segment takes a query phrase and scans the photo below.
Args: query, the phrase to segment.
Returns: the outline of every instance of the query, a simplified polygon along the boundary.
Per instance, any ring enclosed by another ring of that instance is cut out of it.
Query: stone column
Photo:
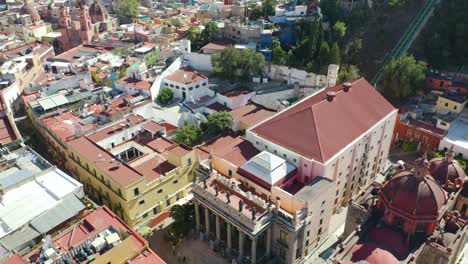
[[[216,216],[215,220],[216,236],[216,240],[219,242],[221,239],[220,222],[220,219],[218,215],[216,213],[215,217]]]
[[[254,264],[256,263],[256,256],[257,240],[254,238],[252,238],[251,241],[251,263]]]
[[[271,228],[273,227],[269,227],[268,229],[267,227],[266,242],[266,256],[269,257],[271,256],[271,248],[272,250],[271,241],[271,232],[272,234]]]
[[[232,235],[231,224],[227,222],[227,252],[230,253],[232,248]]]
[[[209,236],[210,228],[209,214],[209,210],[206,206],[205,208],[205,235],[208,237]]]
[[[193,203],[195,204],[195,213],[196,227],[197,232],[200,228],[200,218],[199,207],[199,203],[197,202]]]
[[[239,258],[242,258],[244,255],[244,241],[245,235],[240,229],[239,232]]]

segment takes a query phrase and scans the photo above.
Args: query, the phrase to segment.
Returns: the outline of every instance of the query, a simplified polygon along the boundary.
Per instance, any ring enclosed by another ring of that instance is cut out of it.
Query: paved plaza
[[[227,261],[210,249],[208,244],[203,241],[189,237],[178,245],[173,249],[170,243],[166,242],[164,239],[164,231],[158,231],[146,238],[149,242],[151,249],[165,261],[170,264],[176,263],[199,264],[226,264]],[[182,260],[185,256],[185,262]]]

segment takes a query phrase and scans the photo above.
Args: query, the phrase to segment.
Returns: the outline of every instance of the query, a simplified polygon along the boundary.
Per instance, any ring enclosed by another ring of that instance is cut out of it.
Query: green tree
[[[124,18],[136,18],[139,14],[139,10],[140,4],[138,0],[118,0],[118,2],[114,5],[114,9],[117,15]]]
[[[182,239],[187,236],[190,231],[195,225],[195,220],[194,216],[195,212],[194,209],[194,205],[185,205],[183,206],[179,205],[175,205],[171,207],[171,216],[174,221],[170,228],[170,232],[174,235],[176,239]]]
[[[334,34],[337,38],[337,40],[341,41],[344,37],[346,34],[346,32],[347,28],[345,22],[341,21],[338,21],[334,24],[333,29]]]
[[[392,8],[398,8],[402,7],[406,4],[406,0],[388,0],[388,6]]]
[[[203,138],[203,133],[201,129],[195,124],[185,124],[185,126],[180,129],[179,130],[176,135],[174,141],[179,144],[184,144],[191,147],[201,143]]]
[[[262,8],[265,13],[266,17],[274,15],[275,13],[276,6],[278,5],[278,0],[263,0],[263,8]]]
[[[263,12],[261,6],[260,6],[255,3],[250,3],[247,8],[248,10],[248,14],[249,20],[255,21],[259,19],[263,16]]]
[[[355,65],[342,65],[339,70],[338,77],[338,83],[343,83],[349,81],[355,80],[359,78],[360,76],[359,70],[357,66]]]
[[[196,42],[200,40],[200,31],[199,27],[195,26],[191,26],[188,30],[186,34],[186,38],[189,39],[192,43]]]
[[[172,101],[173,97],[173,93],[171,89],[167,87],[162,89],[161,90],[157,96],[157,100],[163,105],[165,105]]]
[[[462,66],[467,65],[468,59],[468,27],[467,4],[467,0],[452,0],[448,1],[440,1],[431,18],[426,26],[428,30],[422,31],[423,54],[431,67],[436,67],[440,69],[451,69],[455,70]]]
[[[208,133],[213,134],[217,134],[225,131],[230,129],[232,125],[233,121],[233,119],[229,112],[225,111],[222,111],[208,115],[207,120],[208,120],[207,125],[207,127]]]
[[[337,43],[335,42],[332,47],[330,53],[330,64],[335,64],[340,65],[341,62],[340,49]]]
[[[325,41],[323,41],[321,45],[318,57],[319,63],[319,71],[322,72],[327,68],[330,63],[330,49],[328,43]]]
[[[385,95],[396,98],[403,98],[412,95],[416,90],[424,87],[425,74],[426,70],[426,63],[422,61],[418,61],[412,56],[405,56],[399,59],[393,59],[385,66],[383,79],[381,85],[382,90]]]
[[[158,48],[154,48],[156,49],[150,53],[146,55],[145,56],[145,63],[147,67],[153,67],[157,62],[159,58],[159,50]]]
[[[217,75],[223,78],[227,79],[248,78],[252,76],[260,73],[263,68],[265,61],[263,55],[251,49],[238,50],[233,47],[228,47],[219,53],[215,53],[211,55],[211,60],[213,67],[213,72]]]
[[[206,24],[204,29],[201,34],[201,37],[204,42],[207,43],[214,41],[218,36],[219,32],[219,29],[217,23],[212,20]]]
[[[272,51],[272,60],[274,64],[281,65],[286,65],[288,59],[288,55],[286,51],[281,48],[283,47],[279,46],[278,47],[274,47]]]

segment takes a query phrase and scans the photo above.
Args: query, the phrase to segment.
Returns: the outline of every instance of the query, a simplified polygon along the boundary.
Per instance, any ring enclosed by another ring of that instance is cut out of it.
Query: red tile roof
[[[378,122],[396,109],[370,84],[363,77],[353,82],[349,91],[345,92],[342,84],[324,90],[300,102],[252,129],[252,132],[267,140],[306,157],[324,163],[345,147],[368,130]],[[327,101],[327,92],[335,92],[336,96],[333,101]]]
[[[193,150],[187,146],[181,145],[174,145],[174,146],[169,148],[168,151],[179,157],[181,157],[189,153],[189,152]]]
[[[164,122],[165,123],[161,123],[159,124],[165,128],[167,134],[168,134],[176,130],[177,128],[177,127],[168,123]]]
[[[266,108],[256,104],[249,104],[233,110],[230,113],[234,120],[242,122],[250,126],[251,126],[255,125],[264,120],[272,116],[276,113],[276,111]]]
[[[151,133],[155,133],[164,128],[153,120],[151,120],[149,121],[143,125],[143,128],[151,132]]]
[[[143,237],[133,230],[109,209],[105,206],[101,206],[87,216],[77,225],[66,232],[54,238],[53,244],[55,248],[60,248],[62,254],[74,249],[75,247],[80,245],[87,239],[92,237],[105,230],[110,226],[118,230],[120,234],[128,234],[132,240],[133,250],[134,254],[136,255],[144,251],[147,246],[147,242]],[[34,254],[30,260],[35,264],[39,255],[39,254]]]
[[[213,43],[209,43],[207,44],[200,49],[203,50],[210,50],[221,51],[227,48],[225,45],[221,45]]]
[[[170,163],[166,160],[156,156],[144,162],[133,168],[140,173],[140,174],[145,176],[145,182],[148,183],[152,182],[168,172],[176,168],[175,166]]]
[[[208,79],[204,75],[200,74],[200,73],[190,69],[179,69],[172,74],[166,77],[166,79],[179,83],[185,84],[189,84],[195,82],[196,82]]]
[[[226,106],[223,105],[217,102],[215,102],[211,104],[206,106],[208,108],[218,112],[223,111],[230,111],[231,109]]]
[[[8,258],[1,263],[5,264],[26,264],[27,262],[23,260],[21,256],[18,254],[14,254],[16,255],[13,255]]]
[[[142,116],[136,115],[133,114],[128,116],[122,121],[113,125],[98,131],[92,134],[87,136],[88,138],[94,142],[98,142],[104,139],[113,135],[114,133],[119,132],[145,120]],[[130,119],[130,124],[126,121]]]
[[[236,166],[240,166],[246,162],[259,153],[260,153],[250,142],[239,136],[228,135],[226,136],[218,137],[208,142],[204,145],[199,147],[200,150],[206,153],[211,153],[227,161]]]
[[[129,76],[123,78],[116,81],[116,83],[128,85],[134,87],[138,89],[149,90],[150,90],[151,86],[152,86],[152,82],[148,80],[141,80],[133,78],[130,74]]]
[[[58,137],[62,140],[67,141],[76,135],[78,126],[80,129],[80,133],[84,133],[91,130],[97,126],[96,124],[92,123],[84,125],[80,125],[81,118],[68,111],[63,112],[63,113],[56,115],[45,117],[41,119],[42,123],[47,127]]]
[[[7,117],[5,115],[4,117],[0,118],[0,143],[2,144],[6,144],[11,142],[17,139],[17,138],[11,125]]]
[[[172,212],[170,211],[164,211],[162,212],[154,218],[152,219],[148,225],[148,226],[152,228],[156,226],[165,220],[172,215]]]
[[[160,153],[166,152],[168,149],[174,145],[175,145],[175,143],[168,139],[161,137],[159,137],[155,139],[150,141],[147,143],[145,145],[157,152]]]
[[[68,144],[70,148],[78,153],[89,161],[94,163],[102,172],[108,175],[118,182],[123,186],[126,186],[140,179],[142,175],[124,163],[122,163],[115,161],[115,157],[108,153],[108,151],[103,149],[99,146],[95,144],[86,137],[83,136],[76,139],[69,141]]]

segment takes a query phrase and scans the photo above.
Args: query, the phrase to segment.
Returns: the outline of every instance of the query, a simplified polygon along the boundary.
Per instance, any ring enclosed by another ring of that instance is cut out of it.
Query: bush
[[[184,144],[190,147],[192,147],[196,145],[201,143],[203,138],[203,133],[201,129],[196,125],[189,125],[187,124],[177,132],[175,139],[174,139],[176,143],[180,144]]]
[[[159,93],[157,97],[157,100],[163,105],[165,105],[172,101],[173,97],[173,93],[171,89],[166,87],[167,88],[163,88]]]
[[[418,143],[416,142],[403,142],[401,146],[401,149],[402,147],[403,151],[408,152],[415,152],[417,149]]]

